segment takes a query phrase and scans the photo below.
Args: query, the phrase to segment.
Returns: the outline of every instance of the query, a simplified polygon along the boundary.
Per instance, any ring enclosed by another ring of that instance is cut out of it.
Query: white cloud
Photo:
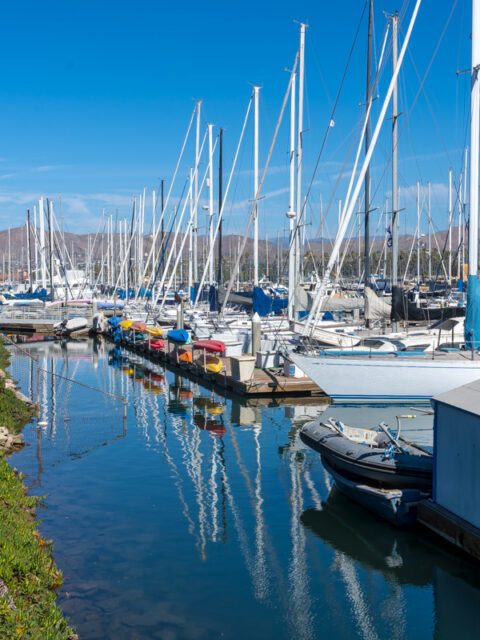
[[[33,172],[45,172],[57,169],[62,168],[62,166],[46,165],[41,166],[35,167],[30,170]]]
[[[95,193],[91,194],[87,194],[84,196],[85,198],[102,202],[112,206],[128,206],[132,205],[133,199],[133,195],[123,195],[116,193]]]
[[[80,215],[90,215],[90,209],[84,199],[80,197],[76,196],[66,196],[62,197],[62,201],[67,209],[69,214]]]
[[[432,200],[446,200],[448,197],[448,185],[444,183],[431,183],[430,187]],[[416,201],[417,195],[417,185],[415,184],[400,188],[400,199],[404,201]],[[428,191],[427,185],[423,184],[420,187],[420,199],[422,200],[427,197]],[[387,194],[391,197],[391,191]]]

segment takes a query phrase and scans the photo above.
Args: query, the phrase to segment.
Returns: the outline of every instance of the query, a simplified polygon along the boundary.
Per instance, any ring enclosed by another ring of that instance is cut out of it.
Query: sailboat
[[[326,393],[335,400],[369,401],[373,400],[392,401],[422,401],[455,387],[470,383],[480,377],[480,360],[477,353],[480,343],[480,282],[478,278],[478,202],[479,168],[480,94],[480,80],[478,75],[480,64],[480,0],[472,0],[472,75],[470,105],[471,116],[470,139],[470,207],[469,230],[469,267],[466,316],[465,323],[465,348],[456,350],[448,349],[436,351],[429,355],[423,352],[413,354],[400,352],[379,357],[359,356],[329,356],[314,350],[291,351],[288,357],[298,366]],[[370,161],[387,106],[394,89],[413,23],[420,4],[417,0],[408,31],[392,77],[392,81],[361,172],[360,179],[365,175],[366,167]],[[360,187],[357,183],[353,201],[342,220],[342,229],[346,229]],[[335,260],[335,254],[333,250],[329,264]],[[314,329],[315,317],[311,317],[310,322]],[[317,296],[322,297],[321,285]],[[324,281],[330,274],[328,268]]]

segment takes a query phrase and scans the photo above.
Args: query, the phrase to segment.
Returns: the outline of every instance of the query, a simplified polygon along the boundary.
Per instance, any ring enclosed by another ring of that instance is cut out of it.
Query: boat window
[[[384,345],[384,341],[373,339],[365,339],[360,342],[360,346],[363,346],[375,349],[377,349]]]
[[[410,345],[404,350],[409,351],[423,351],[429,347],[430,346],[427,342],[427,344],[420,344]]]

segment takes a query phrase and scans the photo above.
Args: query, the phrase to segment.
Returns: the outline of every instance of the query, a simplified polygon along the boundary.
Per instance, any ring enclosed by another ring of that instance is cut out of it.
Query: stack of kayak
[[[376,513],[396,525],[413,524],[416,519],[416,508],[419,501],[429,496],[432,490],[433,464],[433,457],[430,452],[416,445],[407,442],[400,437],[400,418],[410,418],[415,416],[397,416],[398,426],[397,435],[393,434],[385,423],[381,423],[378,429],[354,428],[332,419],[325,423],[314,421],[304,424],[299,436],[305,444],[320,453],[324,467],[332,475],[339,490],[350,498]]]
[[[162,340],[163,331],[161,327],[148,326],[145,331],[147,335],[148,339],[148,346],[150,350],[157,351],[163,349],[165,345],[164,340]]]
[[[203,355],[196,359],[196,363],[206,371],[213,373],[219,373],[223,368],[223,360],[218,356],[212,354],[220,354],[224,353],[226,348],[224,342],[217,340],[204,340],[196,341],[193,346],[194,350],[203,350]]]
[[[177,363],[181,362],[186,363],[192,363],[193,359],[193,355],[191,349],[179,348],[183,345],[187,345],[192,342],[188,333],[185,329],[175,329],[168,331],[167,336],[168,341],[174,344],[174,350],[171,355],[176,359]]]

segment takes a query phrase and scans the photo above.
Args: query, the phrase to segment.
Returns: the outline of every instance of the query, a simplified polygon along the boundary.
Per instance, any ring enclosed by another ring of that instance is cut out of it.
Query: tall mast
[[[478,198],[479,176],[479,146],[480,124],[480,86],[479,77],[480,55],[480,4],[479,0],[472,0],[472,30],[471,93],[470,116],[471,120],[470,129],[470,186],[469,247],[469,276],[478,276]]]
[[[427,184],[428,194],[428,201],[427,205],[428,209],[427,208],[428,214],[428,278],[430,282],[432,279],[432,257],[431,234],[431,184],[429,180]]]
[[[372,56],[373,30],[373,0],[370,0],[369,9],[367,55],[366,88],[366,101],[365,106],[367,117],[365,132],[365,155],[367,154],[370,143],[371,134],[370,117],[370,111],[369,109],[372,98],[371,76]],[[364,188],[364,280],[365,286],[369,283],[370,269],[369,253],[370,243],[369,223],[370,205],[370,166],[368,165],[365,175]],[[368,319],[366,322],[368,327]]]
[[[51,295],[50,299],[53,303],[55,296],[53,281],[53,231],[52,212],[53,204],[47,197],[48,226],[49,230],[49,259],[50,279]]]
[[[155,277],[156,267],[156,233],[156,194],[155,190],[152,190],[152,242],[153,246],[152,257],[152,274],[151,281],[153,282]],[[152,298],[154,297],[152,291]]]
[[[259,93],[260,87],[255,85],[254,90],[254,198],[256,198],[257,194],[259,179],[258,154],[259,152]],[[254,216],[254,286],[258,286],[259,282],[259,262],[258,231],[258,202],[255,207]]]
[[[296,252],[296,240],[295,225],[294,221],[296,217],[294,206],[295,198],[295,125],[296,109],[295,105],[296,95],[296,73],[292,73],[290,104],[290,169],[289,208],[287,213],[287,217],[289,221],[289,241],[288,264],[288,319],[293,321],[294,315],[294,297],[296,277],[296,262],[295,258]]]
[[[462,234],[463,223],[462,222],[462,211],[463,209],[461,196],[459,194],[458,201],[458,217],[457,240],[458,249],[457,252],[457,279],[463,280],[461,269],[462,256],[461,247],[463,241]],[[459,182],[459,193],[461,193],[462,185],[463,174],[461,172]]]
[[[193,236],[193,274],[194,282],[198,282],[198,174],[199,158],[200,136],[200,131],[201,101],[197,101],[196,133],[195,152],[194,192],[194,213]]]
[[[27,260],[28,268],[29,288],[29,292],[33,292],[33,280],[32,268],[31,245],[31,228],[30,213],[30,209],[27,209]]]
[[[280,260],[281,262],[280,253],[280,233],[278,230],[277,235],[277,258],[276,273],[277,271],[276,277],[277,283],[279,286],[280,282]]]
[[[465,263],[465,238],[466,230],[465,226],[467,218],[467,179],[468,157],[468,146],[465,150],[464,171],[463,196],[463,205],[462,228],[462,270]],[[477,226],[477,239],[478,237],[478,224]],[[462,274],[462,280],[464,279]],[[478,202],[478,195],[477,200]],[[478,262],[478,256],[477,259]]]
[[[161,238],[160,255],[160,259],[164,258],[163,257],[164,245],[164,237],[165,233],[164,228],[164,217],[165,219],[164,210],[164,181],[162,178],[161,183]],[[162,263],[162,275],[163,273],[163,261]]]
[[[421,233],[420,218],[421,220],[420,196],[420,183],[421,182],[417,181],[417,281],[419,285],[421,281],[420,263]]]
[[[35,278],[35,285],[33,290],[37,289],[39,269],[39,252],[38,233],[39,233],[37,225],[37,208],[34,204],[33,213],[33,224],[35,232],[35,245],[34,256]]]
[[[324,258],[324,220],[323,201],[321,193],[320,195],[320,211],[321,239],[321,258],[322,276],[323,278],[324,267],[325,269]]]
[[[392,287],[397,286],[398,282],[398,175],[397,154],[398,132],[397,124],[398,114],[398,81],[396,80],[393,88],[392,99]],[[392,72],[394,73],[397,65],[398,51],[397,45],[398,27],[398,14],[396,11],[392,18]],[[392,329],[396,331],[396,321],[392,325]]]
[[[467,316],[465,322],[465,344],[472,349],[472,356],[480,341],[480,320],[474,310],[478,305],[477,301],[480,293],[478,275],[478,202],[479,176],[479,146],[480,124],[480,84],[479,79],[480,55],[480,0],[472,0],[472,32],[471,71],[470,134],[470,201],[468,267]]]
[[[39,216],[40,238],[39,246],[41,265],[41,276],[42,288],[46,290],[47,285],[46,278],[46,267],[45,244],[45,228],[44,205],[44,201],[42,196],[39,200]]]
[[[209,216],[209,251],[213,251],[213,245],[214,241],[213,236],[213,136],[213,124],[208,124],[208,135],[209,157],[209,165],[208,174],[209,178],[208,182],[209,194],[209,208],[208,212]],[[209,276],[210,284],[213,284],[214,280],[214,259],[211,259],[209,266]]]
[[[223,129],[221,127],[219,133],[219,163],[218,186],[218,208],[219,214],[222,209],[223,199]],[[218,228],[218,254],[217,277],[217,283],[219,287],[222,280],[222,227],[223,221],[221,218]]]
[[[8,279],[9,287],[13,286],[12,285],[11,261],[11,229],[12,228],[8,227]]]
[[[302,265],[300,243],[300,231],[302,208],[301,182],[302,178],[302,165],[303,145],[302,141],[303,131],[303,113],[304,91],[305,30],[306,30],[306,24],[300,23],[300,30],[299,61],[299,79],[298,102],[297,144],[296,190],[296,218],[295,241],[295,270],[296,282],[300,282],[302,277]]]
[[[360,199],[359,204],[357,216],[357,220],[358,252],[358,283],[362,282],[361,281],[362,270],[361,261],[361,220]]]
[[[188,300],[192,300],[193,273],[193,264],[192,260],[193,254],[192,255],[193,249],[192,224],[188,231],[189,237],[188,254],[189,258],[188,273]],[[193,168],[190,168],[190,194],[189,198],[190,202],[189,204],[190,208],[190,220],[193,216],[193,192],[192,188],[193,184]]]
[[[340,253],[338,253],[335,264],[336,276],[336,280],[338,283],[340,276]],[[342,215],[342,200],[339,200],[338,203],[337,224],[338,228],[340,228],[340,223]]]
[[[267,281],[269,278],[269,264],[268,245],[268,233],[266,233],[265,241],[266,255],[266,273],[265,273]]]
[[[448,221],[448,249],[449,253],[448,262],[448,282],[450,286],[452,283],[452,243],[451,238],[452,216],[452,169],[449,169],[449,198]]]

